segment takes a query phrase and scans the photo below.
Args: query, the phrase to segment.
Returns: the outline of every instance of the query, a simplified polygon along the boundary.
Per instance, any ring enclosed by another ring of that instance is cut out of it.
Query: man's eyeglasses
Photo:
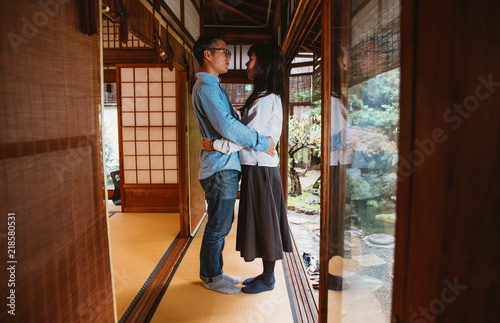
[[[226,48],[207,48],[207,50],[220,50],[224,51],[225,56],[227,57],[231,57],[232,53]]]

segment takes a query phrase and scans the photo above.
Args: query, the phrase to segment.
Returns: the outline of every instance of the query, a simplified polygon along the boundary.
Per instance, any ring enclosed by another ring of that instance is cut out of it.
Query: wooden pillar
[[[283,115],[282,132],[280,140],[280,171],[285,201],[286,203],[288,199],[288,150],[289,148],[288,143],[289,127],[288,123],[289,119],[289,76],[288,78],[289,70],[287,66],[286,68],[287,72],[284,78],[284,94],[282,99]]]
[[[500,219],[498,210],[500,194],[500,108],[500,9],[500,2],[493,0],[460,1],[444,0],[439,2],[419,1],[402,1],[401,120],[396,242],[392,322],[496,322],[500,316],[500,279],[499,273],[500,245]]]
[[[329,226],[330,227],[329,207],[331,199],[331,189],[329,181],[324,179],[330,179],[330,133],[331,115],[330,111],[331,107],[331,79],[332,71],[330,58],[332,53],[331,43],[332,29],[332,5],[331,1],[322,1],[322,11],[321,15],[322,29],[322,64],[322,89],[321,93],[322,103],[322,110],[321,115],[322,119],[321,140],[321,206],[320,213],[321,217],[320,222],[320,256],[319,307],[318,323],[327,322],[328,318],[327,314],[328,310],[328,247],[330,244]]]

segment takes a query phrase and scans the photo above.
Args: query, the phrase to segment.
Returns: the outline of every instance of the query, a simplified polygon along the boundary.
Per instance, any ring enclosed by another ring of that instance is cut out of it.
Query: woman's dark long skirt
[[[284,198],[280,174],[278,167],[269,167],[242,165],[242,178],[240,190],[240,200],[238,218],[236,250],[240,251],[243,258],[247,262],[252,261],[256,258],[261,258],[267,261],[274,261],[283,258],[283,251],[288,252],[293,251],[292,243],[287,216],[287,210]]]

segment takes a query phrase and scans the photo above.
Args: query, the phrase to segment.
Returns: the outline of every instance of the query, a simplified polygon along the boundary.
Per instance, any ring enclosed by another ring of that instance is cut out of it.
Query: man
[[[231,276],[224,273],[222,269],[223,265],[222,253],[226,237],[230,230],[234,217],[234,206],[238,190],[238,183],[241,166],[237,152],[227,155],[214,151],[202,151],[200,155],[201,167],[199,173],[200,183],[206,194],[208,219],[205,229],[200,252],[200,278],[205,282],[204,286],[208,289],[227,294],[233,294],[239,292],[240,288],[234,285],[242,282],[241,278]],[[202,136],[214,140],[224,138],[256,151],[264,151],[274,156],[274,143],[271,138],[263,136],[243,125],[238,119],[238,115],[233,109],[225,91],[221,88],[219,75],[227,72],[231,55],[224,40],[224,36],[220,34],[207,34],[200,37],[193,46],[193,53],[201,67],[201,72],[197,73],[197,80],[192,91],[192,98],[197,122]]]

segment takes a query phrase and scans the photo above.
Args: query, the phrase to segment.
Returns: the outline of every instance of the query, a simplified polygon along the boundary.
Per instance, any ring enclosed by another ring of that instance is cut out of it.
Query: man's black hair
[[[211,46],[218,40],[226,41],[225,40],[225,36],[219,33],[212,33],[208,34],[205,34],[199,37],[195,43],[193,47],[193,53],[200,65],[203,65],[204,61],[204,59],[203,54],[205,50]]]

